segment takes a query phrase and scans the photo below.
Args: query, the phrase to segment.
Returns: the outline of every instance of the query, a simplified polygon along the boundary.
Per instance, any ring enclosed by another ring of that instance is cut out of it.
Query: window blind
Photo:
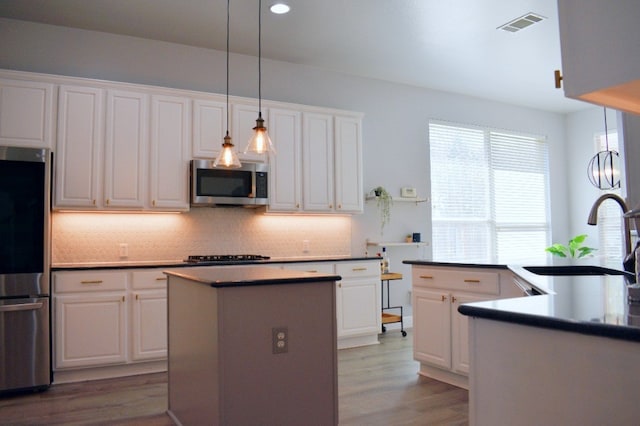
[[[544,137],[531,136],[445,122],[429,121],[429,137],[431,164],[433,260],[481,263],[503,263],[544,262],[546,257],[545,247],[549,245],[549,219],[548,146]]]

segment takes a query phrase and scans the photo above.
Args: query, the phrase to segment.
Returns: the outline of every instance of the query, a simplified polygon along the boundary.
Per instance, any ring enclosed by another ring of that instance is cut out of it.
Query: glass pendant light
[[[598,152],[590,161],[587,168],[587,174],[590,182],[599,189],[604,190],[620,188],[620,161],[618,152],[609,149],[606,107],[604,109],[605,137],[605,142],[606,150]]]
[[[214,167],[237,168],[241,167],[241,164],[230,136],[228,128],[229,128],[229,29],[230,15],[229,11],[230,7],[230,0],[227,0],[227,23],[226,56],[226,102],[227,112],[226,123],[227,129],[222,146],[222,149],[213,164]]]
[[[258,154],[275,153],[275,150],[268,134],[267,129],[264,125],[264,120],[261,113],[261,18],[262,14],[261,9],[262,1],[258,0],[259,4],[258,47],[258,72],[259,110],[258,117],[256,121],[256,126],[253,128],[254,132],[248,143],[244,153],[252,152]]]

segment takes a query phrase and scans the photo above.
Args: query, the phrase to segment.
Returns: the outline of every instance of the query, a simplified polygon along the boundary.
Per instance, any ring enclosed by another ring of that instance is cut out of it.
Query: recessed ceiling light
[[[270,7],[270,11],[275,14],[284,14],[289,12],[290,8],[287,4],[283,3],[275,3]]]

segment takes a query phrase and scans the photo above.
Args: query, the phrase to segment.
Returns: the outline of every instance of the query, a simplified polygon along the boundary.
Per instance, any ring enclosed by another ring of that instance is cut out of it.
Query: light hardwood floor
[[[412,358],[412,338],[410,332],[404,339],[398,331],[390,330],[380,337],[381,344],[339,351],[339,405],[340,425],[468,425],[468,394],[465,390],[417,375],[418,365]],[[0,425],[107,425],[168,426],[173,424],[165,412],[167,408],[167,383],[166,374],[161,373],[130,377],[52,386],[47,392],[0,398]]]

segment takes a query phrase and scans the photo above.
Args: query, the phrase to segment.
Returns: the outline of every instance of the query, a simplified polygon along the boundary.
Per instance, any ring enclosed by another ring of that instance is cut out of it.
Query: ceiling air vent
[[[533,13],[528,13],[509,22],[496,28],[506,31],[514,33],[519,31],[547,18],[540,15]]]

